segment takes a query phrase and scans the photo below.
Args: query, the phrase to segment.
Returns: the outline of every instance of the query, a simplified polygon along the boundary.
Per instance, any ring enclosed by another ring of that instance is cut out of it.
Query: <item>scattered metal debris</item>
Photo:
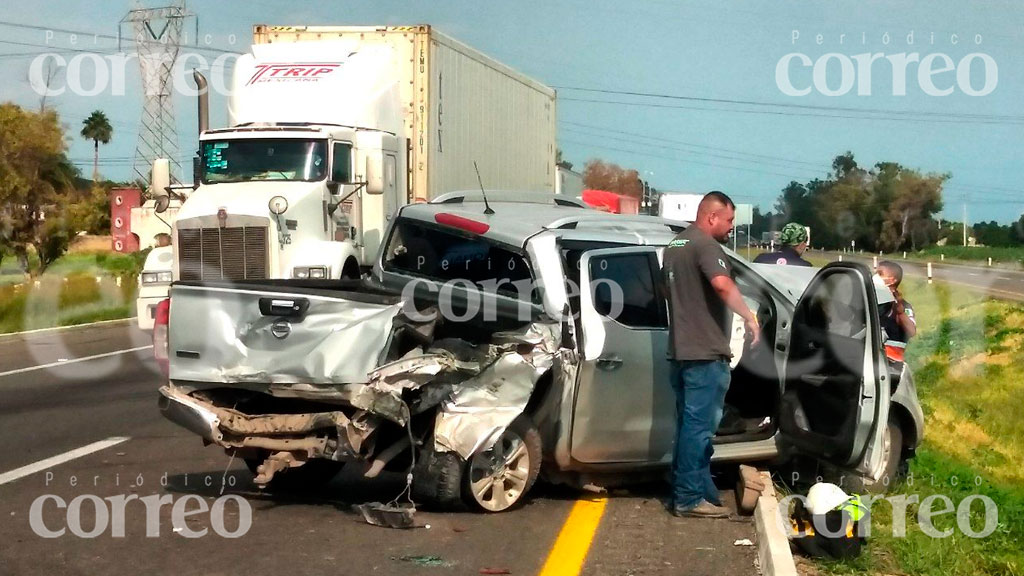
[[[418,528],[413,517],[416,511],[415,507],[384,504],[377,501],[352,506],[354,510],[360,513],[368,524],[385,527],[400,529]]]

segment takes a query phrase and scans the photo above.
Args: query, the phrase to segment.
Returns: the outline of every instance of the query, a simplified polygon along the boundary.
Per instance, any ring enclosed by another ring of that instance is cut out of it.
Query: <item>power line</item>
[[[735,110],[694,106],[661,104],[646,102],[615,101],[578,98],[558,98],[559,102],[574,102],[646,107],[651,108],[697,110],[739,114],[758,114],[765,115],[811,117],[816,118],[834,118],[858,120],[873,120],[926,123],[931,124],[942,123],[965,124],[991,124],[1004,126],[1009,123],[1015,125],[1024,123],[1024,120],[1015,122],[971,120],[967,119],[959,120],[952,119],[944,120],[932,120],[921,118],[906,118],[894,117],[815,114],[807,112],[787,112],[764,110]]]
[[[66,29],[53,27],[6,21],[0,21],[0,26],[6,26],[46,32],[58,32],[66,34],[73,34],[77,36],[83,36],[124,41],[135,42],[135,38],[129,37],[121,37],[87,31]],[[236,54],[239,52],[214,46],[188,45],[176,44],[175,47],[191,47],[196,49],[228,54]]]
[[[58,53],[83,53],[103,55],[126,54],[125,52],[116,50],[111,51],[93,50],[60,47],[47,44],[43,44],[5,40],[0,40],[0,43],[22,46],[38,47],[45,49],[34,52],[27,52],[15,54],[0,54],[0,58],[11,56],[22,57],[37,56],[45,54]],[[208,64],[211,69],[219,67],[226,70],[234,66],[235,62],[232,61],[219,63],[212,62]],[[177,47],[180,48],[184,46],[178,44]],[[134,40],[129,40],[130,43],[134,43]]]
[[[107,54],[112,54],[117,52],[100,52],[92,50],[88,50],[51,46],[43,44],[22,42],[7,40],[0,40],[1,43],[19,46],[50,48],[66,52],[88,53]],[[44,54],[43,50],[35,53],[36,54]],[[12,54],[0,54],[0,56],[8,56]],[[30,53],[24,53],[21,55],[26,55]]]
[[[764,165],[772,167],[778,167],[778,164],[762,160],[752,160],[734,156],[704,152],[698,152],[679,147],[663,144],[638,142],[636,139],[629,139],[605,134],[599,136],[604,140],[610,140],[635,145],[663,149],[673,150],[690,154],[754,164]],[[586,131],[581,131],[571,128],[563,128],[563,130],[587,137],[594,137],[595,135]]]
[[[689,96],[633,91],[628,91],[592,88],[564,86],[553,86],[559,90],[566,90],[596,93],[690,101],[711,103],[786,108],[826,111],[836,111],[866,114],[881,114],[948,118],[952,117],[997,120],[1020,122],[1024,121],[1024,116],[958,113],[922,112],[903,110],[895,110],[872,108],[845,107],[787,103],[781,103],[762,101]]]
[[[621,152],[641,156],[664,159],[707,166],[729,170],[735,170],[780,176],[794,180],[799,180],[803,177],[751,168],[738,167],[683,158],[676,156],[669,156],[610,146],[588,142],[583,142],[566,139],[562,139],[561,142]]]
[[[757,158],[806,166],[818,169],[825,168],[827,172],[828,167],[819,163],[809,162],[774,156],[753,153],[732,149],[716,147],[649,135],[641,133],[619,130],[598,126],[564,120],[559,119],[561,123],[600,132],[602,136],[605,132],[632,136],[647,139],[654,141],[676,144],[683,146],[735,154]]]
[[[598,136],[607,137],[605,132],[620,134],[653,140],[728,152],[760,158],[805,165],[816,168],[823,168],[827,172],[828,168],[820,164],[794,160],[773,156],[757,154],[723,148],[719,148],[683,142],[678,140],[657,137],[639,133],[613,129],[570,121],[560,120],[561,123],[581,127],[596,132]],[[951,182],[943,185],[944,189],[955,190],[965,189],[972,194],[985,194],[988,201],[993,195],[998,199],[1011,201],[1015,198],[1020,198],[1024,203],[1024,190],[1017,190],[995,186],[980,186],[972,184],[966,184],[955,182]],[[731,158],[727,156],[717,156],[722,158],[753,162],[755,160],[746,160],[742,158]],[[654,145],[642,143],[642,145],[649,146]]]

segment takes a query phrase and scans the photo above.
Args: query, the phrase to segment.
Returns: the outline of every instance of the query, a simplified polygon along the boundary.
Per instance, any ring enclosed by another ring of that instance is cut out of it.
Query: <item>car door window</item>
[[[657,263],[654,254],[622,254],[596,257],[589,261],[591,283],[590,287],[595,310],[601,315],[612,319],[630,328],[667,328],[666,306],[656,284]]]

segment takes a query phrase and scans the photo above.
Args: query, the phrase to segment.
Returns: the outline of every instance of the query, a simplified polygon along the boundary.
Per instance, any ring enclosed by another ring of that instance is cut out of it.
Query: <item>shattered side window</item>
[[[526,260],[522,255],[478,237],[466,235],[410,220],[401,220],[396,225],[389,241],[387,251],[384,256],[384,268],[442,282],[457,280],[468,280],[484,290],[517,297],[529,301],[533,300],[532,291],[532,273]]]

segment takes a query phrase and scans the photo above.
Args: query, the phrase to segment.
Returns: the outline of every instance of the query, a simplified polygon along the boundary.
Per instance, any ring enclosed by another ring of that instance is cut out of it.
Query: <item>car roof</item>
[[[461,218],[474,223],[487,224],[487,230],[480,235],[490,240],[522,248],[530,238],[545,231],[559,231],[580,240],[597,240],[627,244],[663,245],[688,224],[645,215],[624,215],[607,213],[580,206],[576,199],[566,198],[562,201],[558,196],[533,194],[526,200],[515,201],[496,194],[497,199],[489,197],[489,204],[494,214],[485,214],[486,207],[477,191],[476,196],[468,195],[463,199],[452,200],[452,195],[446,195],[435,201],[404,206],[400,211],[401,217],[436,223],[436,216],[443,213]]]

